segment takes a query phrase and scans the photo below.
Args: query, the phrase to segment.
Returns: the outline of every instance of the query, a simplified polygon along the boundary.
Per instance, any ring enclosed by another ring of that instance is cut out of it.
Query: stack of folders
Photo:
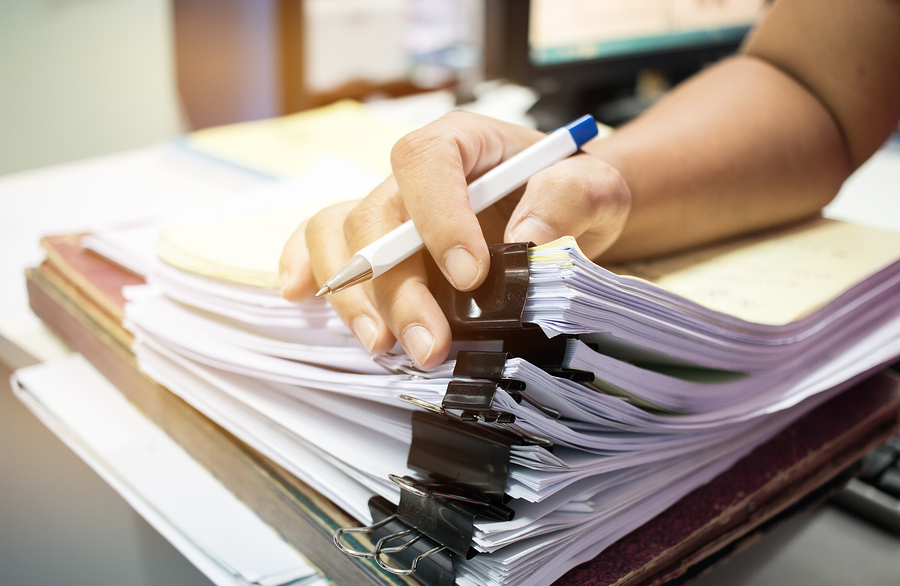
[[[376,561],[388,572],[435,572],[434,583],[547,585],[718,475],[758,445],[862,377],[900,356],[900,235],[822,219],[780,231],[650,263],[601,268],[585,257],[569,237],[540,247],[495,248],[490,283],[469,297],[449,293],[445,309],[457,327],[451,359],[431,372],[419,371],[401,351],[374,358],[366,354],[324,299],[295,304],[284,301],[276,288],[278,248],[264,243],[285,240],[298,218],[271,210],[236,229],[233,218],[163,228],[147,285],[127,289],[126,325],[135,335],[134,350],[142,369],[208,417],[326,496],[375,532]],[[344,530],[335,540],[348,555],[374,555]]]

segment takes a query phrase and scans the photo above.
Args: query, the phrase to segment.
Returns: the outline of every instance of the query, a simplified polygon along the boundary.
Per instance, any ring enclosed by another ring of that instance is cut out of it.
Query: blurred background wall
[[[172,0],[177,81],[188,124],[194,129],[241,121],[273,117],[282,113],[279,22],[280,4],[279,0]]]
[[[400,96],[436,88],[452,89],[461,103],[473,99],[480,80],[501,78],[534,88],[542,97],[531,113],[539,128],[550,129],[588,111],[607,124],[618,125],[642,111],[669,86],[736,49],[751,24],[764,10],[768,0],[723,0],[712,3],[675,0],[307,0],[1,0],[0,5],[0,174],[150,144],[189,130],[286,114],[348,98],[364,100]]]
[[[0,174],[23,170],[156,143],[186,131],[235,122],[265,118],[325,104],[347,97],[359,99],[396,96],[452,85],[458,73],[480,62],[481,22],[485,0],[1,0],[0,5]]]
[[[171,137],[181,129],[175,80],[172,12],[170,0],[3,0],[0,4],[0,174],[149,144]]]

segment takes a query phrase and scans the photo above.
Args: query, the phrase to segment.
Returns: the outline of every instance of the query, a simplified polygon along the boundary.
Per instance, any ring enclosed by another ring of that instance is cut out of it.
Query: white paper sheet
[[[12,386],[19,398],[52,430],[206,575],[217,584],[257,584],[268,586],[297,583],[326,584],[302,557],[163,432],[148,420],[78,354],[57,361],[19,370],[13,375]]]

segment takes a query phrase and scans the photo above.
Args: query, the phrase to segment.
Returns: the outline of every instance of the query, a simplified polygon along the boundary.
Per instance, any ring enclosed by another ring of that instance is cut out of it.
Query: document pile
[[[569,237],[527,251],[530,277],[522,318],[565,346],[560,369],[546,369],[517,356],[507,358],[490,384],[489,405],[480,411],[445,408],[449,381],[461,379],[456,357],[429,373],[417,370],[402,352],[372,359],[323,299],[294,304],[282,300],[276,287],[278,249],[253,243],[286,240],[297,220],[287,222],[271,211],[237,226],[233,218],[163,229],[148,285],[127,290],[126,325],[135,335],[134,350],[142,369],[217,423],[322,493],[365,525],[374,521],[368,501],[378,495],[395,504],[412,495],[435,496],[434,483],[408,464],[418,411],[449,411],[448,421],[512,438],[503,497],[479,501],[466,491],[451,496],[454,510],[477,507],[467,545],[453,547],[458,585],[548,584],[724,471],[757,445],[866,374],[900,356],[900,235],[825,220],[660,261],[605,269],[586,259]],[[460,342],[455,350],[500,350],[500,342]],[[245,247],[233,266],[216,251]]]

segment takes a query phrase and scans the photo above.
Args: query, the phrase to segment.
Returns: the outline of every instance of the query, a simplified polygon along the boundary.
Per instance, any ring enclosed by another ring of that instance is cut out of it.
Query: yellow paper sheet
[[[638,277],[704,306],[755,323],[779,325],[799,319],[831,300],[862,279],[900,257],[900,234],[830,220],[820,219],[811,223],[657,260],[605,267],[618,274]],[[317,211],[309,206],[278,210],[200,224],[163,229],[157,251],[161,259],[184,270],[251,286],[275,288],[279,285],[278,262],[284,244],[299,224]],[[574,243],[574,239],[568,238],[536,248],[548,249]]]
[[[415,129],[416,125],[398,123],[381,119],[360,103],[350,100],[342,100],[331,105],[273,119],[228,125],[198,131],[186,136],[185,143],[188,148],[219,159],[275,177],[285,177],[299,174],[315,159],[324,154],[337,155],[386,176],[390,173],[390,153],[393,146],[401,137]]]
[[[615,273],[637,276],[704,306],[755,323],[779,325],[795,321],[825,304],[873,272],[900,258],[900,234],[820,218],[813,223],[655,261],[607,267]]]
[[[301,223],[317,211],[309,206],[286,209],[191,225],[178,226],[162,229],[156,251],[158,257],[167,263],[186,271],[253,287],[279,288],[278,262],[285,244],[290,236]]]

